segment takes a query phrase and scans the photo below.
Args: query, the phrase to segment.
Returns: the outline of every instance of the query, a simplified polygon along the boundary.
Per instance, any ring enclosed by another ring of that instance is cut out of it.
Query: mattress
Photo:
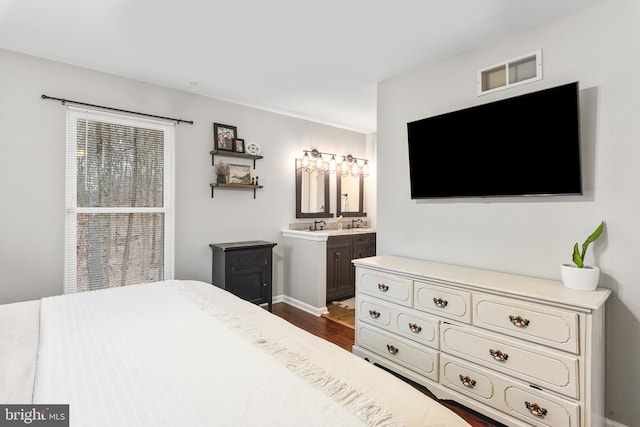
[[[382,426],[467,426],[461,418],[404,382],[333,344],[312,335],[261,308],[207,283],[194,281],[165,281],[45,298],[41,300],[0,306],[0,357],[0,402],[26,404],[69,404],[71,426],[181,425],[224,426],[250,425],[299,426],[377,425]]]

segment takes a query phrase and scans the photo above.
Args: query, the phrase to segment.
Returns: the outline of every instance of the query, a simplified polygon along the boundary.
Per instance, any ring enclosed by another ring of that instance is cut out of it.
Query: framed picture
[[[251,184],[251,165],[228,164],[229,168],[229,178],[228,182],[232,184]]]
[[[234,151],[240,153],[244,153],[245,151],[245,144],[244,139],[236,138],[235,140],[234,147]]]
[[[237,127],[223,124],[214,123],[213,125],[214,127],[215,149],[219,150],[234,151],[234,143],[237,136]]]

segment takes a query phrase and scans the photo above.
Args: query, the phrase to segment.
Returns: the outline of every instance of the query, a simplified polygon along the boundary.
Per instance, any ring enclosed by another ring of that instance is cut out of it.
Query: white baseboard
[[[315,307],[308,304],[285,295],[279,295],[274,297],[273,298],[273,303],[279,302],[283,302],[318,317],[328,312],[327,307]]]
[[[629,427],[621,423],[605,418],[605,427]]]

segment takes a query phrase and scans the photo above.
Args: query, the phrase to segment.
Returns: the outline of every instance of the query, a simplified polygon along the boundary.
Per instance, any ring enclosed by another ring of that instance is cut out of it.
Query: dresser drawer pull
[[[398,348],[397,348],[392,345],[387,345],[387,349],[389,353],[393,355],[397,355],[398,351],[399,351]]]
[[[459,378],[461,382],[465,387],[470,388],[474,388],[476,384],[476,381],[471,379],[467,376],[459,375]]]
[[[529,412],[533,415],[537,417],[544,418],[547,414],[548,413],[547,409],[540,407],[538,404],[534,403],[525,402],[525,405]]]
[[[380,313],[375,310],[369,310],[370,317],[374,319],[378,319],[380,317]]]
[[[515,326],[521,328],[525,328],[529,325],[530,321],[527,319],[525,319],[520,316],[511,316],[510,314],[509,318],[510,322]]]
[[[443,308],[447,306],[448,305],[448,301],[441,298],[433,298],[433,301],[436,306],[440,308]]]
[[[379,283],[378,286],[379,290],[383,292],[387,292],[389,290],[389,286],[382,283]]]
[[[422,328],[418,325],[414,323],[409,323],[409,327],[411,331],[412,332],[416,333],[420,333]]]
[[[508,354],[504,353],[503,354],[500,350],[496,350],[490,349],[489,352],[492,357],[497,361],[504,362],[509,358]]]

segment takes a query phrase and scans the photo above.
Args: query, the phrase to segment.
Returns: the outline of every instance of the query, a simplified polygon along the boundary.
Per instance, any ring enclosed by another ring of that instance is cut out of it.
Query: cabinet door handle
[[[412,332],[417,333],[421,332],[422,327],[414,323],[409,323],[409,328],[411,331]]]
[[[547,414],[548,410],[539,406],[538,404],[525,401],[525,405],[529,412],[533,415],[540,418],[544,418]]]
[[[448,301],[441,298],[433,298],[433,301],[436,306],[440,308],[444,308],[448,305]]]
[[[471,379],[467,376],[459,375],[459,378],[461,382],[465,387],[470,388],[474,388],[476,384],[476,381]]]
[[[341,260],[341,254],[340,252],[336,252],[335,257],[336,262]]]
[[[389,286],[384,284],[385,283],[379,283],[378,286],[379,290],[383,292],[387,292],[389,290]]]
[[[374,319],[378,319],[380,317],[380,313],[375,310],[369,310],[370,317]]]
[[[387,343],[387,349],[389,353],[393,355],[397,355],[399,349],[393,346],[394,345],[388,345]]]
[[[531,322],[527,319],[525,319],[520,316],[514,316],[510,315],[509,318],[510,322],[515,326],[521,328],[525,328],[530,325],[528,324]]]
[[[492,357],[497,361],[504,362],[509,358],[509,354],[503,353],[499,350],[496,350],[490,349],[489,352]]]
[[[267,283],[262,283],[262,287],[267,287]]]

